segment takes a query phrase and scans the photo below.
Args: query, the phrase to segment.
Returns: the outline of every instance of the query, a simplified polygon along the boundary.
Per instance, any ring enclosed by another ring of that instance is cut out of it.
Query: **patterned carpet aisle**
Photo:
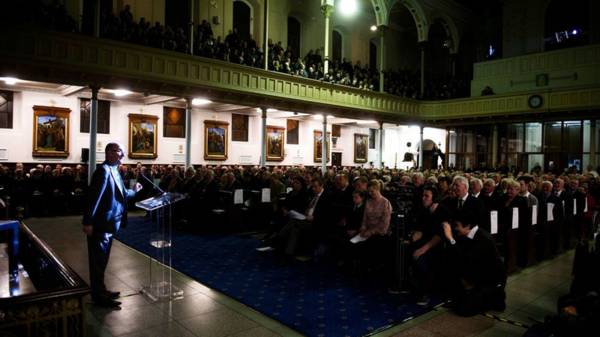
[[[363,336],[425,313],[428,309],[417,306],[412,298],[403,298],[397,295],[389,295],[384,284],[375,280],[359,284],[337,271],[335,267],[325,264],[295,262],[284,264],[272,252],[262,253],[254,251],[261,243],[255,238],[230,235],[200,236],[173,230],[172,267],[207,286],[219,291],[292,328],[310,337],[327,336]],[[148,243],[153,226],[143,218],[131,219],[126,229],[119,232],[118,240],[148,255],[153,254],[154,250]]]

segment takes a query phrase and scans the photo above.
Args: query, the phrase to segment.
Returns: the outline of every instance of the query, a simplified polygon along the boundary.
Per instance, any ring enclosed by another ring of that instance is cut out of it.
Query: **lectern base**
[[[183,298],[184,292],[183,290],[178,288],[167,281],[163,281],[150,284],[145,286],[141,289],[141,293],[143,294],[152,301],[158,301],[173,300]]]

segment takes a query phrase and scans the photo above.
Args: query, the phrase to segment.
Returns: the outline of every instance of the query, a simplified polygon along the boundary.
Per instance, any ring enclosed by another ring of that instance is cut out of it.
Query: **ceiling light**
[[[267,112],[275,112],[279,110],[272,108],[267,108]]]
[[[132,93],[131,91],[123,89],[117,89],[112,91],[115,96],[120,97],[126,96]]]
[[[361,120],[356,122],[358,124],[373,124],[378,123],[374,120]]]
[[[339,8],[342,15],[346,16],[350,16],[354,15],[357,11],[358,9],[358,5],[356,0],[340,0],[337,7]]]
[[[5,84],[9,85],[13,85],[17,83],[18,81],[18,79],[11,77],[3,77],[2,79],[5,83]]]
[[[209,100],[204,98],[194,98],[192,101],[192,105],[205,105],[213,102]]]
[[[377,26],[375,25],[371,25],[370,28],[371,31],[373,32],[377,31]]]
[[[319,115],[321,114],[317,115],[313,115],[313,119],[321,120],[323,119],[323,115]]]

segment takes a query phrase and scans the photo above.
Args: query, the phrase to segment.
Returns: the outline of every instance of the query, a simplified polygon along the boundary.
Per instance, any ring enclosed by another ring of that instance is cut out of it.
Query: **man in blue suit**
[[[90,282],[92,290],[92,299],[97,305],[116,309],[120,309],[121,302],[115,301],[121,293],[107,290],[104,281],[104,275],[109,259],[113,236],[127,220],[127,200],[134,197],[141,188],[140,183],[136,184],[135,189],[127,189],[118,171],[118,167],[123,156],[123,151],[118,143],[108,143],[105,149],[105,162],[98,166],[93,174],[88,193],[88,205],[83,217],[83,232],[87,235],[89,264]]]

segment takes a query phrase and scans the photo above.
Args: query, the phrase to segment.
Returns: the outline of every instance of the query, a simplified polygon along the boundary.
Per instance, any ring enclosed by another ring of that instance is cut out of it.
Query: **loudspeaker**
[[[82,148],[81,151],[81,162],[83,163],[87,163],[89,160],[89,149],[87,148]]]

